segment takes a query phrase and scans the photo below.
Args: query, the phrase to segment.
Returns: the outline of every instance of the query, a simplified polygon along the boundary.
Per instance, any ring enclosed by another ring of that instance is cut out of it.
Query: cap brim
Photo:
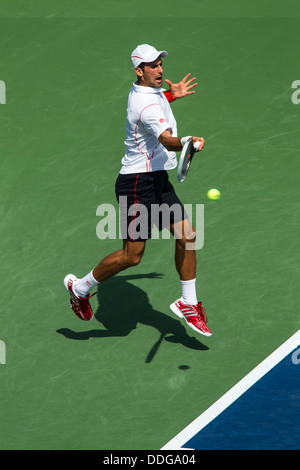
[[[143,60],[142,62],[139,63],[150,63],[154,61],[159,57],[167,57],[168,55],[167,51],[156,51],[158,52],[148,57],[147,56],[147,60]],[[139,65],[131,67],[134,69]]]

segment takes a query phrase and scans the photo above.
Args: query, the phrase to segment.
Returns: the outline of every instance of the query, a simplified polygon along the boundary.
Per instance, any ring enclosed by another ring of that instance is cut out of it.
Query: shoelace
[[[88,311],[89,307],[89,305],[85,302],[80,302],[80,306],[75,303],[73,303],[78,311],[81,310],[85,313],[86,312]],[[85,298],[81,298],[79,297],[80,300],[84,300],[84,301],[89,299],[98,293],[96,292]]]
[[[203,320],[205,323],[205,325],[208,321],[207,316],[205,312],[204,307],[202,307],[202,302],[199,302],[196,307],[198,314],[198,319]]]
[[[92,294],[88,297],[87,298],[89,299],[98,293],[96,292]]]

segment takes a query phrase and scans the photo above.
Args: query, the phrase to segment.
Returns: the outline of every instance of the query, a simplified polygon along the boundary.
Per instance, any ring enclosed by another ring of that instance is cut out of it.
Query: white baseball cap
[[[161,56],[161,57],[165,57],[168,55],[166,51],[157,51],[154,47],[147,44],[143,44],[137,46],[132,53],[131,56],[132,67],[133,69],[139,66],[142,62],[146,62],[147,63],[152,62]]]

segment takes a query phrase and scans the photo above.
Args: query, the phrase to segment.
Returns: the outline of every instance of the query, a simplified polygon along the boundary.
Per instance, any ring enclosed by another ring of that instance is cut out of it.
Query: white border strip
[[[300,330],[299,330],[249,373],[204,412],[163,447],[161,450],[180,450],[184,444],[188,441],[229,406],[247,390],[262,377],[290,353],[300,345]]]

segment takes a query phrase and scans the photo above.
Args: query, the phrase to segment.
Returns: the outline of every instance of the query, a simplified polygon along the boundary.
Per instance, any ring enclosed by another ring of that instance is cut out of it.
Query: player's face
[[[139,85],[152,87],[155,88],[161,88],[162,84],[162,78],[163,74],[162,61],[160,57],[154,61],[150,63],[144,65],[143,69],[137,67],[136,72],[139,78]]]

